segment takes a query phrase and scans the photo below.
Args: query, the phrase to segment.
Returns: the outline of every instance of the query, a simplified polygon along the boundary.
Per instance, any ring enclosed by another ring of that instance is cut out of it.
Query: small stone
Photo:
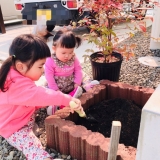
[[[5,154],[8,154],[8,149],[6,148],[4,148],[3,151]]]
[[[70,154],[67,158],[67,160],[70,160],[71,158]]]
[[[13,156],[9,156],[11,155],[7,156],[7,160],[13,160]]]
[[[16,156],[19,157],[20,156],[20,152],[17,152]]]
[[[16,156],[12,159],[15,160],[19,160],[21,159],[17,156]]]
[[[13,157],[15,153],[16,152],[12,151],[8,154]]]
[[[55,153],[52,153],[50,154],[53,158],[57,155]]]
[[[58,152],[54,149],[52,148],[50,149],[52,153],[58,154]]]
[[[62,155],[61,158],[66,159],[67,157],[67,155]]]

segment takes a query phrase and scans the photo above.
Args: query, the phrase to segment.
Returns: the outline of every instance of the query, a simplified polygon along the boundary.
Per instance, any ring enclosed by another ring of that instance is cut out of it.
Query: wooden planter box
[[[47,138],[47,147],[56,149],[59,152],[63,154],[70,155],[74,158],[80,160],[107,160],[108,152],[108,148],[110,139],[105,137],[101,134],[97,132],[92,132],[84,127],[73,124],[77,121],[78,113],[70,114],[70,109],[65,108],[57,111],[55,115],[47,117],[45,121],[46,130]],[[138,105],[143,106],[148,100],[154,91],[154,89],[148,88],[144,88],[130,85],[118,82],[114,82],[107,80],[102,80],[99,85],[94,86],[88,93],[84,93],[80,98],[84,110],[88,108],[91,104],[97,103],[105,99],[122,98],[132,100]],[[117,160],[128,160],[128,156],[130,157],[129,160],[135,160],[136,150],[132,147],[126,147],[122,144],[119,143],[117,156]],[[133,152],[129,152],[131,148]]]

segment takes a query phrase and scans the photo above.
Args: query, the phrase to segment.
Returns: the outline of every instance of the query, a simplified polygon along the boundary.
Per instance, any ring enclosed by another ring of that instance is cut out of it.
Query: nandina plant
[[[113,26],[116,24],[121,23],[125,21],[128,22],[132,22],[134,21],[136,25],[135,26],[134,30],[136,30],[140,29],[144,32],[146,31],[146,27],[144,22],[140,21],[136,22],[136,21],[131,19],[129,15],[123,13],[123,0],[97,0],[93,3],[88,1],[84,3],[83,7],[88,7],[91,11],[91,16],[86,17],[77,23],[81,26],[86,25],[90,30],[89,34],[85,34],[83,35],[84,39],[88,40],[89,43],[93,43],[99,48],[100,52],[103,56],[104,57],[98,57],[94,59],[93,60],[100,63],[109,63],[113,62],[118,61],[118,58],[117,58],[112,55],[114,51],[120,53],[124,58],[125,56],[127,60],[128,59],[133,56],[134,56],[134,52],[133,51],[136,46],[135,44],[130,44],[129,46],[125,45],[121,47],[117,47],[119,39],[115,32],[113,30]],[[133,37],[135,33],[130,32],[128,37]],[[87,49],[86,52],[95,52],[91,49]],[[89,57],[88,55],[84,55],[85,59]],[[136,27],[139,26],[139,28]]]

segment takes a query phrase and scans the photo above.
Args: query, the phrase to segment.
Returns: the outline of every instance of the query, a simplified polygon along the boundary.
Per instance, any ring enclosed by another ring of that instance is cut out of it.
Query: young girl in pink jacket
[[[53,45],[52,47],[53,53],[51,57],[47,58],[45,65],[45,75],[48,85],[49,88],[58,91],[58,90],[64,93],[72,95],[74,97],[78,98],[82,93],[82,88],[80,87],[82,82],[82,69],[79,61],[74,52],[74,47],[79,47],[81,43],[81,39],[73,34],[71,31],[63,30],[59,30],[55,35],[53,39]],[[54,114],[56,106],[49,106],[47,110],[48,115],[50,115]],[[60,106],[61,109],[65,106]]]
[[[76,110],[82,109],[81,104],[79,100],[72,97],[59,91],[54,91],[54,90],[41,87],[37,87],[34,82],[40,78],[44,71],[43,66],[45,62],[47,57],[50,57],[50,51],[46,43],[39,38],[33,36],[29,34],[25,34],[19,36],[14,39],[10,47],[9,52],[10,56],[2,65],[0,69],[0,135],[6,139],[11,145],[22,151],[28,160],[52,160],[51,156],[44,150],[38,138],[34,134],[32,130],[34,124],[35,112],[36,110],[45,106],[52,105],[60,105],[69,106],[69,103],[72,99],[77,105]]]

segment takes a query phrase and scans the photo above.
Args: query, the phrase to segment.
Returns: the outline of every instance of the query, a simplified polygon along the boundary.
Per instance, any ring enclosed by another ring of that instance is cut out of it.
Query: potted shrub
[[[119,79],[120,70],[122,61],[124,58],[127,59],[132,56],[134,55],[133,50],[136,46],[133,44],[129,46],[124,46],[120,48],[117,48],[118,40],[118,38],[116,34],[113,30],[113,25],[114,25],[123,21],[127,21],[131,20],[127,14],[123,14],[122,9],[123,11],[123,0],[97,0],[92,3],[93,2],[85,2],[84,4],[85,8],[88,7],[91,11],[91,12],[90,16],[86,17],[78,22],[79,25],[82,26],[84,25],[88,27],[90,31],[89,34],[87,34],[83,35],[84,39],[87,39],[89,43],[93,43],[99,48],[99,52],[94,53],[89,56],[89,58],[91,62],[92,69],[93,79],[99,80],[106,79],[113,81],[118,81]],[[142,24],[140,24],[140,28],[145,31],[145,26]],[[95,52],[91,49],[88,49],[85,51],[90,52]],[[89,55],[84,55],[85,59],[85,61],[88,56]],[[135,35],[132,33],[130,33],[130,37],[131,36]]]

